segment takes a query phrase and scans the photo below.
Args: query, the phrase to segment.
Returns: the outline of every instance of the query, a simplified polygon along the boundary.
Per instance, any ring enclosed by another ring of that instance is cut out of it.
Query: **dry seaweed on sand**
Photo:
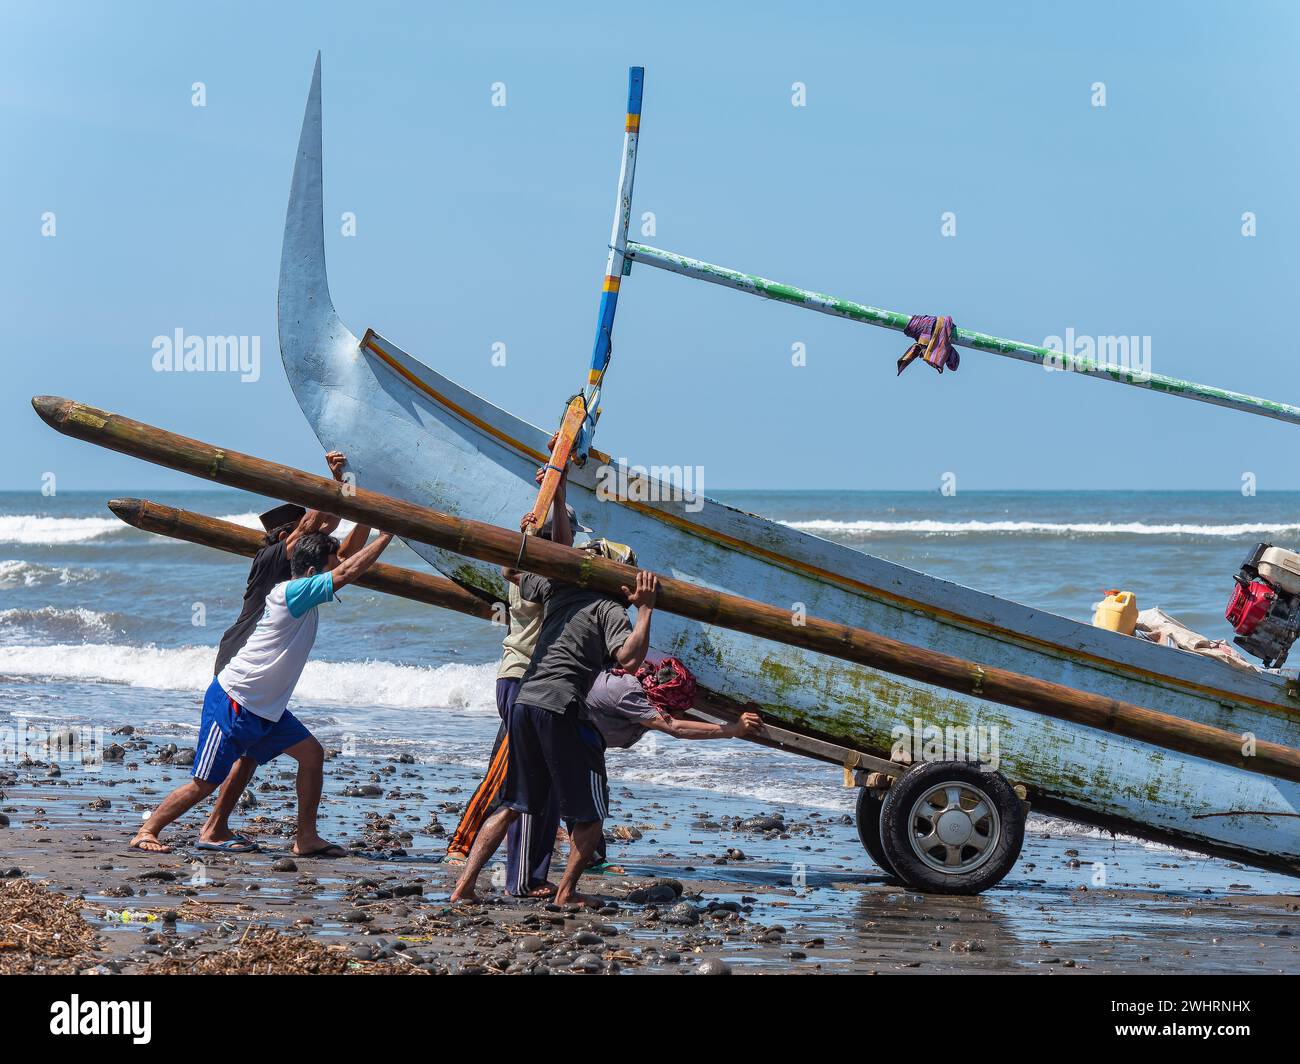
[[[308,938],[284,934],[276,930],[255,928],[247,931],[241,939],[224,950],[195,955],[166,957],[147,969],[148,974],[180,975],[185,974],[221,975],[228,974],[273,975],[427,974],[411,964],[364,962],[352,958],[345,947],[327,947]]]
[[[81,905],[43,884],[21,879],[0,880],[0,974],[20,974],[36,972],[75,972],[80,966],[71,961],[97,948],[98,939],[95,930],[81,915]]]

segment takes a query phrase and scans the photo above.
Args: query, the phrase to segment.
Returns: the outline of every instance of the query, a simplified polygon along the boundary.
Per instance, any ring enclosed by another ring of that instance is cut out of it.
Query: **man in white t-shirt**
[[[297,759],[298,825],[293,851],[297,856],[345,856],[345,850],[322,839],[317,832],[317,813],[323,782],[323,748],[287,707],[311,651],[317,633],[319,605],[333,600],[337,590],[364,575],[392,539],[387,533],[365,546],[370,529],[358,525],[342,546],[332,537],[316,531],[300,538],[291,560],[291,579],[275,585],[268,594],[262,616],[248,640],[212,681],[205,696],[191,780],[168,795],[133,838],[129,848],[152,853],[172,852],[158,837],[163,829],[213,792],[240,757],[264,764],[283,753]]]

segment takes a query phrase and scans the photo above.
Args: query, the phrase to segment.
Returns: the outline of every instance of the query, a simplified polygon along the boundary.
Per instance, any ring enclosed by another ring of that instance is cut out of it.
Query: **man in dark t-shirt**
[[[475,890],[478,873],[494,853],[512,822],[524,813],[540,818],[554,794],[561,817],[570,824],[570,859],[555,895],[556,904],[588,903],[577,891],[578,881],[602,836],[606,790],[603,745],[584,738],[583,699],[595,676],[610,662],[635,673],[649,647],[649,629],[659,581],[652,572],[640,571],[633,588],[621,588],[628,605],[637,607],[636,626],[630,625],[624,604],[613,597],[529,574],[522,577],[519,590],[525,599],[543,603],[544,615],[536,649],[507,718],[510,755],[501,808],[483,825],[450,900],[477,901]]]
[[[314,532],[332,533],[339,524],[338,517],[292,504],[283,504],[259,515],[266,533],[263,545],[253,559],[239,616],[221,637],[212,675],[217,675],[245,645],[264,613],[268,593],[278,584],[291,579],[290,563],[296,543],[305,535]],[[230,830],[228,819],[257,766],[253,759],[243,758],[236,762],[221,787],[216,804],[200,832],[197,848],[230,852],[249,852],[257,848],[248,838]],[[334,480],[342,481],[347,458],[341,451],[331,451],[325,457]]]

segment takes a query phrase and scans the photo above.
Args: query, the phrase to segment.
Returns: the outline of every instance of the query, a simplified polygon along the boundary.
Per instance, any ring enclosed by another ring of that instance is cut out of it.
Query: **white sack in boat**
[[[1224,640],[1213,640],[1193,631],[1158,608],[1149,608],[1139,613],[1135,632],[1136,636],[1167,646],[1215,658],[1241,669],[1254,671],[1257,667],[1243,657],[1237,650]]]

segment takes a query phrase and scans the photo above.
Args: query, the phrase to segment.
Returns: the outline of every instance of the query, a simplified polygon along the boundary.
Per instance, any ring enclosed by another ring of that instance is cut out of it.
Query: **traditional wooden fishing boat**
[[[927,728],[998,737],[998,772],[963,774],[926,765],[925,786],[909,789],[907,806],[881,822],[880,790],[864,788],[858,806],[860,833],[872,854],[917,885],[960,891],[997,882],[1009,867],[1005,835],[1019,831],[994,792],[998,775],[1020,784],[1035,808],[1092,825],[1300,875],[1300,785],[980,698],[978,678],[968,695],[677,615],[656,620],[653,650],[686,660],[705,686],[740,703],[756,702],[768,716],[799,731],[888,759],[898,736]],[[1219,661],[1100,629],[905,568],[633,473],[630,491],[614,499],[599,491],[598,476],[610,459],[570,432],[568,442],[585,462],[570,472],[569,499],[583,521],[611,539],[634,545],[642,565],[688,582],[890,635],[908,644],[991,665],[1239,734],[1247,752],[1252,738],[1300,747],[1300,691],[1281,674],[1235,669]],[[302,128],[287,212],[278,300],[279,335],[285,368],[295,396],[323,447],[344,449],[365,488],[489,524],[511,527],[536,503],[535,470],[556,457],[548,448],[550,434],[473,394],[371,330],[358,338],[336,314],[328,288],[324,248],[320,68],[318,58]],[[640,119],[640,74],[634,70],[617,207],[588,392],[570,403],[570,420],[589,435],[594,425],[620,281],[634,260],[865,323],[903,329],[908,318],[627,242],[627,229]],[[1299,423],[1297,407],[1163,377],[1082,365],[1080,372]],[[415,551],[458,584],[497,596],[504,590],[498,567],[412,540]],[[1052,357],[1048,350],[956,329],[955,343],[1031,362]],[[855,782],[885,785],[889,780],[859,772]]]

